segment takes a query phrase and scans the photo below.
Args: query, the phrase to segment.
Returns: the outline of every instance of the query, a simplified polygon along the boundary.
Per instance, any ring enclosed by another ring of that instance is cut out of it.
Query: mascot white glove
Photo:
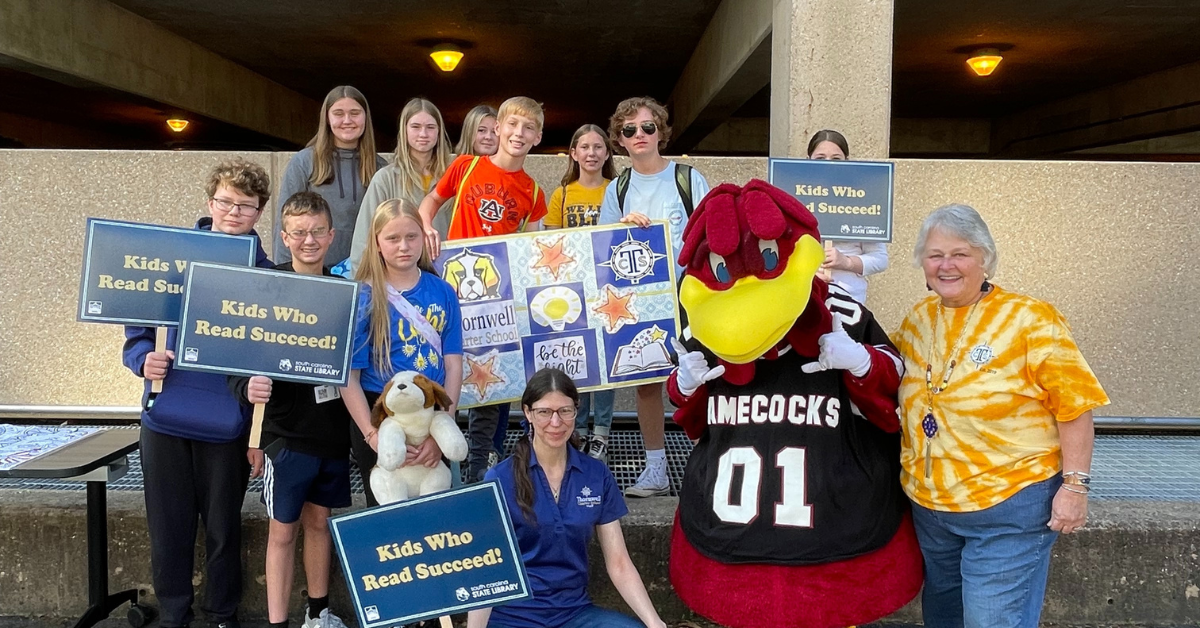
[[[710,368],[702,352],[698,351],[687,351],[677,338],[671,337],[671,343],[679,358],[679,365],[676,370],[676,382],[680,392],[686,397],[693,395],[702,384],[722,376],[725,371],[724,365],[719,365],[714,368]]]
[[[848,371],[856,377],[863,377],[871,368],[871,355],[862,344],[850,338],[844,329],[841,314],[834,312],[833,316],[832,331],[821,336],[819,340],[820,352],[817,361],[801,365],[802,372],[813,373],[831,369]]]

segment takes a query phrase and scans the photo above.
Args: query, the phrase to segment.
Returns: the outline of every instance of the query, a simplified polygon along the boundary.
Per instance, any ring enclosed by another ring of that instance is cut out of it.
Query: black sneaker
[[[220,621],[215,624],[217,628],[240,628],[240,622],[236,619],[227,619],[229,620]]]

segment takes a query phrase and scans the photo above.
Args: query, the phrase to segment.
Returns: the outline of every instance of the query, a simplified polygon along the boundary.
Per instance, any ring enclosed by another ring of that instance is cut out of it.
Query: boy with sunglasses
[[[607,186],[601,208],[600,224],[629,223],[645,228],[654,220],[665,220],[675,254],[682,248],[682,234],[693,209],[710,190],[706,179],[693,168],[666,159],[659,153],[670,138],[671,129],[667,125],[667,110],[649,96],[622,100],[610,120],[609,133],[613,143],[629,155],[632,165]],[[637,414],[646,450],[647,464],[635,484],[626,489],[625,496],[642,497],[669,495],[670,488],[665,451],[665,419],[661,383],[637,386]],[[677,265],[677,276],[682,276],[682,268]]]
[[[293,582],[296,539],[301,527],[304,532],[303,558],[307,589],[303,628],[345,628],[345,624],[327,608],[332,542],[327,522],[332,509],[351,506],[350,466],[349,462],[351,417],[335,386],[276,381],[264,376],[228,377],[229,389],[242,404],[266,403],[260,448],[250,450],[253,477],[265,474],[261,498],[269,518],[265,571],[269,628],[287,628],[289,603]],[[289,197],[281,206],[281,237],[290,254],[290,261],[275,266],[276,270],[328,277],[333,275],[323,262],[335,237],[331,207],[319,193],[304,190]]]
[[[250,410],[239,405],[227,388],[224,375],[172,369],[178,328],[168,328],[166,351],[155,351],[155,328],[126,326],[122,363],[146,383],[142,403],[140,445],[153,586],[159,603],[159,627],[184,628],[193,622],[193,564],[198,519],[203,519],[206,539],[205,596],[202,606],[207,617],[220,628],[237,628],[237,611],[242,595],[241,508],[249,480],[248,445]],[[211,171],[205,188],[208,215],[199,219],[194,228],[235,235],[258,235],[253,229],[269,200],[271,187],[268,174],[260,165],[239,159],[219,164]],[[255,265],[265,268],[271,265],[259,243]],[[150,381],[162,380],[162,391],[152,395]]]

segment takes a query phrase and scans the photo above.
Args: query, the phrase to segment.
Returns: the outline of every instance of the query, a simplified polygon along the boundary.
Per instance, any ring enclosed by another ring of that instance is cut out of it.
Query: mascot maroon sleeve
[[[922,583],[921,558],[899,478],[899,439],[896,413],[900,363],[897,352],[870,312],[842,290],[815,277],[824,257],[814,216],[791,196],[757,179],[742,188],[726,184],[714,189],[701,203],[686,228],[679,262],[686,267],[679,295],[688,323],[683,342],[690,351],[702,351],[711,365],[724,364],[726,374],[684,398],[672,376],[667,390],[678,407],[674,418],[697,443],[686,467],[672,542],[670,578],[682,600],[702,616],[734,628],[768,626],[843,627],[874,621],[900,608],[916,595]],[[840,313],[849,336],[867,347],[871,368],[861,379],[842,371],[803,372],[801,367],[819,356],[818,338],[832,329],[831,310]]]

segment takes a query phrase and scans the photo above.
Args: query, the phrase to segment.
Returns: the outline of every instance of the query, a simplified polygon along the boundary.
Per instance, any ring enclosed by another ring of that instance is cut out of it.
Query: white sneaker
[[[317,618],[311,618],[306,605],[304,612],[304,619],[303,628],[347,628],[346,624],[338,617],[330,612],[328,608],[322,610]]]
[[[670,494],[671,486],[667,471],[666,462],[658,464],[648,464],[639,477],[636,483],[625,490],[625,497],[642,497],[665,496]]]
[[[608,457],[607,448],[607,438],[602,436],[593,435],[590,440],[585,443],[585,453],[589,456],[607,464]]]

